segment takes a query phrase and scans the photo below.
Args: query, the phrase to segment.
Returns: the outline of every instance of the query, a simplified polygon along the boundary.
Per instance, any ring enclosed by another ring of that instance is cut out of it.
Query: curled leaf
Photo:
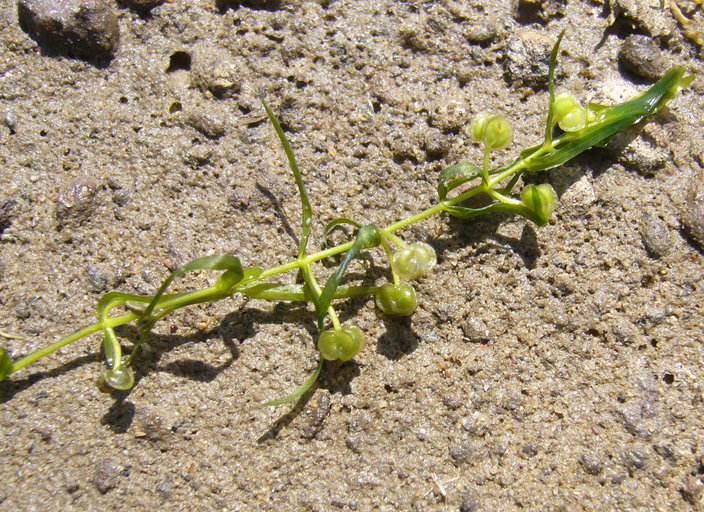
[[[463,162],[444,169],[440,175],[437,190],[441,201],[445,199],[450,191],[461,185],[478,177],[481,177],[482,171],[479,167],[470,163]]]
[[[327,224],[323,231],[322,235],[323,241],[326,247],[329,247],[328,235],[332,229],[341,225],[346,224],[354,226],[356,229],[360,229],[362,226],[362,224],[351,219],[343,217],[335,219]]]

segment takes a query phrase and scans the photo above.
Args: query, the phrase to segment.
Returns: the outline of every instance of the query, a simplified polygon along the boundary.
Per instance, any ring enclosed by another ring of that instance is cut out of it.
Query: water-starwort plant
[[[365,347],[365,333],[353,323],[341,324],[332,301],[360,296],[373,297],[381,313],[393,315],[412,315],[417,305],[416,291],[410,282],[431,273],[437,261],[435,250],[427,243],[406,243],[397,233],[411,225],[443,212],[459,218],[469,218],[497,211],[519,215],[541,226],[548,222],[559,198],[550,184],[527,184],[516,196],[513,191],[523,173],[542,171],[559,166],[590,148],[604,146],[616,134],[658,111],[694,78],[681,67],[673,68],[648,90],[624,103],[608,106],[592,103],[585,107],[569,92],[554,93],[554,71],[562,33],[551,53],[548,78],[549,101],[543,142],[519,152],[518,158],[506,165],[491,169],[491,153],[509,145],[513,138],[513,129],[504,115],[492,113],[481,114],[470,125],[470,134],[485,147],[482,166],[462,162],[440,172],[437,189],[439,200],[427,209],[383,227],[363,223],[343,217],[333,220],[324,229],[325,249],[315,252],[307,251],[313,224],[313,210],[292,149],[275,115],[265,102],[264,107],[284,149],[301,198],[301,235],[296,259],[272,268],[244,267],[237,257],[226,254],[204,256],[173,270],[154,295],[140,295],[116,292],[108,293],[97,303],[97,322],[16,361],[0,347],[0,380],[64,346],[102,330],[105,368],[97,383],[105,391],[130,389],[134,384],[133,362],[156,322],[178,309],[195,304],[223,299],[238,293],[251,298],[274,301],[303,301],[312,303],[317,315],[319,363],[312,375],[291,394],[263,405],[278,405],[297,399],[315,383],[325,361],[350,361]],[[342,284],[348,265],[363,252],[379,246],[389,261],[390,281],[379,286],[354,286]],[[181,274],[198,270],[222,271],[214,286],[184,293],[166,294],[168,287]],[[114,328],[135,322],[139,337],[128,356],[124,355]],[[340,256],[342,261],[325,283],[319,283],[314,272],[314,265],[333,256]],[[332,228],[344,224],[355,228],[354,238],[340,245],[328,246],[327,235]],[[279,275],[294,271],[301,272],[303,283],[285,283],[274,280]],[[466,201],[478,195],[484,195],[488,203],[480,207],[466,207]],[[119,314],[112,314],[118,307],[123,311]]]

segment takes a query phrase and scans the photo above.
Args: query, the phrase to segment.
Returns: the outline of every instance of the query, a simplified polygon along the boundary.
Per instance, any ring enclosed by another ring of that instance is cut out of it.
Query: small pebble
[[[460,392],[451,392],[443,395],[443,403],[448,409],[455,410],[459,409],[467,401],[464,394]]]
[[[429,159],[439,159],[445,157],[448,153],[450,149],[450,142],[447,136],[443,135],[439,130],[429,129],[425,136],[425,151]]]
[[[637,335],[632,323],[628,320],[624,318],[617,318],[609,322],[611,336],[614,341],[626,345],[633,343],[636,339]]]
[[[550,55],[555,42],[552,38],[542,31],[526,28],[517,30],[509,41],[507,46],[505,64],[507,74],[512,82],[520,82],[524,85],[546,85],[548,76]]]
[[[471,17],[466,24],[462,33],[469,43],[473,44],[486,45],[497,37],[499,24],[496,19],[491,14],[480,17]]]
[[[186,119],[186,123],[208,137],[213,139],[221,137],[225,134],[225,119],[220,113],[214,110],[203,108],[196,108],[188,112]]]
[[[650,256],[654,258],[660,258],[668,254],[672,248],[672,237],[669,228],[665,222],[655,215],[648,213],[644,213],[641,219],[640,228],[642,240],[645,247]]]
[[[469,441],[465,441],[450,450],[450,455],[456,464],[469,464],[477,459],[478,451],[477,447]]]
[[[538,454],[539,450],[537,443],[533,442],[528,442],[522,447],[522,451],[525,455],[529,457],[533,457]]]
[[[191,85],[202,90],[207,90],[217,97],[230,96],[240,91],[242,78],[244,74],[241,70],[242,67],[239,60],[235,59],[225,48],[204,45],[196,48],[193,52],[191,70]]]
[[[12,215],[15,210],[16,204],[17,204],[15,200],[11,198],[0,199],[0,234],[9,227],[12,221]]]
[[[648,141],[640,133],[633,138],[633,130],[626,130],[615,137],[607,147],[612,154],[617,157],[619,162],[629,167],[634,169],[642,175],[647,176],[653,176],[663,169],[665,165],[667,157],[662,150]]]
[[[625,450],[623,454],[623,460],[626,466],[632,469],[642,469],[646,466],[647,456],[645,450],[639,447],[634,447]]]
[[[478,496],[474,490],[468,487],[464,487],[461,492],[460,498],[461,502],[459,508],[460,512],[476,512],[481,510],[480,500]]]
[[[594,455],[589,454],[584,456],[580,459],[579,463],[583,470],[587,473],[594,476],[599,475],[602,471],[604,466],[600,459]]]
[[[98,265],[90,265],[87,269],[86,276],[92,290],[96,292],[101,292],[107,288],[113,280],[113,276],[105,269]]]
[[[73,181],[65,188],[60,193],[56,201],[55,215],[61,226],[69,222],[74,222],[81,223],[88,219],[97,207],[97,200],[98,184],[92,177],[83,177]]]
[[[531,21],[546,22],[552,18],[564,15],[565,3],[563,0],[518,0],[517,5],[517,18],[524,23]]]
[[[138,438],[154,441],[159,440],[165,436],[169,431],[164,425],[162,418],[154,411],[150,408],[142,407],[135,410],[133,421],[134,436]]]
[[[468,317],[461,325],[462,330],[466,339],[472,343],[487,343],[491,337],[491,333],[486,324],[482,320],[472,316]]]
[[[119,29],[117,17],[104,0],[18,0],[18,16],[22,25],[42,43],[52,49],[67,52],[83,58],[113,58],[119,46]]]
[[[686,201],[681,211],[680,216],[682,222],[688,235],[694,243],[696,243],[700,250],[704,252],[704,173],[700,171],[688,190]]]
[[[643,413],[655,407],[648,405],[648,400],[644,401],[631,401],[623,405],[616,413],[626,430],[631,434],[644,440],[648,440],[652,438],[654,434],[658,432],[660,423],[658,417],[645,417],[650,415]]]
[[[323,427],[326,419],[329,414],[331,405],[330,400],[330,396],[328,392],[322,392],[319,396],[317,400],[311,401],[309,404],[310,413],[306,417],[307,422],[303,428],[302,437],[306,439],[313,439]]]
[[[704,495],[704,483],[701,478],[696,478],[690,475],[686,475],[684,485],[679,489],[682,496],[687,502],[696,507],[702,502],[702,498]]]
[[[644,79],[650,82],[654,82],[663,76],[668,67],[667,62],[656,42],[651,38],[647,36],[638,34],[631,34],[621,46],[618,54],[619,62],[624,69],[639,78]]]
[[[116,461],[110,458],[103,458],[96,464],[92,481],[93,484],[101,494],[105,494],[118,485],[120,476],[123,474],[123,469],[118,465]]]
[[[409,99],[407,95],[400,89],[389,75],[384,73],[380,73],[372,76],[369,82],[369,87],[371,96],[378,101],[387,105],[398,106],[408,103]]]
[[[212,149],[206,144],[198,144],[189,149],[186,154],[184,160],[187,164],[193,168],[199,167],[209,163],[212,155]]]
[[[112,198],[113,202],[118,206],[124,206],[129,203],[131,196],[131,191],[126,188],[119,188],[121,189],[114,190]]]

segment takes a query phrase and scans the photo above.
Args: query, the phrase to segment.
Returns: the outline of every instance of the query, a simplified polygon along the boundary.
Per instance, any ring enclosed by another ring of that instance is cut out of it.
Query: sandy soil
[[[0,201],[7,204],[0,251],[0,329],[26,338],[3,342],[15,359],[94,321],[96,301],[109,289],[152,294],[171,267],[214,251],[236,253],[246,265],[273,266],[296,256],[290,229],[299,232],[299,200],[273,129],[264,119],[258,96],[262,92],[283,122],[304,172],[316,216],[316,248],[323,224],[340,215],[384,225],[431,205],[439,171],[461,160],[480,162],[480,149],[468,139],[468,121],[481,110],[503,111],[515,122],[516,142],[495,157],[501,163],[540,139],[548,94],[509,53],[520,34],[552,40],[565,28],[559,85],[587,100],[614,101],[646,87],[618,64],[618,52],[629,33],[652,33],[667,64],[685,64],[701,78],[618,149],[595,151],[545,175],[562,196],[553,220],[543,228],[502,215],[464,222],[437,216],[402,233],[406,239],[430,242],[439,252],[438,269],[418,285],[420,308],[410,320],[384,319],[368,299],[338,304],[344,320],[352,318],[369,334],[369,346],[351,364],[326,366],[316,390],[296,405],[262,409],[258,404],[287,394],[316,367],[315,324],[310,307],[233,299],[181,312],[161,323],[136,365],[138,381],[131,393],[102,394],[93,383],[101,371],[100,336],[82,340],[18,373],[0,385],[0,510],[463,510],[701,510],[704,478],[703,263],[701,249],[685,236],[679,218],[690,182],[701,178],[704,157],[702,53],[658,2],[642,2],[639,13],[621,11],[608,29],[608,9],[597,1],[546,2],[546,11],[517,10],[511,1],[427,2],[292,1],[263,8],[216,5],[215,0],[169,0],[145,14],[111,3],[119,18],[120,48],[107,64],[82,60],[42,47],[18,26],[15,0],[0,0]],[[384,282],[384,255],[373,251],[373,262],[354,262],[351,282]],[[200,275],[177,282],[179,289],[206,285],[214,276]],[[128,347],[135,331],[122,330]],[[701,10],[685,11],[701,21]]]

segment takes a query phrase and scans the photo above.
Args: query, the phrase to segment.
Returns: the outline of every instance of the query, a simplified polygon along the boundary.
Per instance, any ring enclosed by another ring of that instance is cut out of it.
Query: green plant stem
[[[263,282],[268,278],[287,272],[300,269],[318,297],[322,291],[313,274],[311,265],[318,261],[349,251],[355,241],[350,241],[345,243],[310,254],[305,254],[283,264],[266,270],[240,287],[234,286],[225,292],[213,286],[191,292],[162,296],[155,305],[149,320],[156,321],[178,309],[191,305],[219,300],[239,292],[249,297],[267,300],[292,300],[309,301],[313,300],[301,285],[285,285]],[[393,223],[380,230],[384,238],[398,244],[403,244],[402,240],[393,233],[448,209],[482,192],[487,193],[503,202],[516,201],[492,190],[492,187],[507,177],[522,170],[530,159],[551,151],[542,145],[535,152],[503,169],[493,178],[474,187],[455,197],[446,199],[420,212]],[[75,341],[106,328],[113,328],[141,318],[140,313],[132,311],[115,317],[107,317],[21,359],[13,363],[13,373],[43,357]],[[376,286],[341,286],[334,295],[336,299],[375,294]],[[125,294],[117,298],[108,306],[109,310],[129,302],[149,303],[153,297]],[[331,305],[327,311],[335,328],[340,329],[340,321]],[[558,138],[553,144],[560,143]]]

